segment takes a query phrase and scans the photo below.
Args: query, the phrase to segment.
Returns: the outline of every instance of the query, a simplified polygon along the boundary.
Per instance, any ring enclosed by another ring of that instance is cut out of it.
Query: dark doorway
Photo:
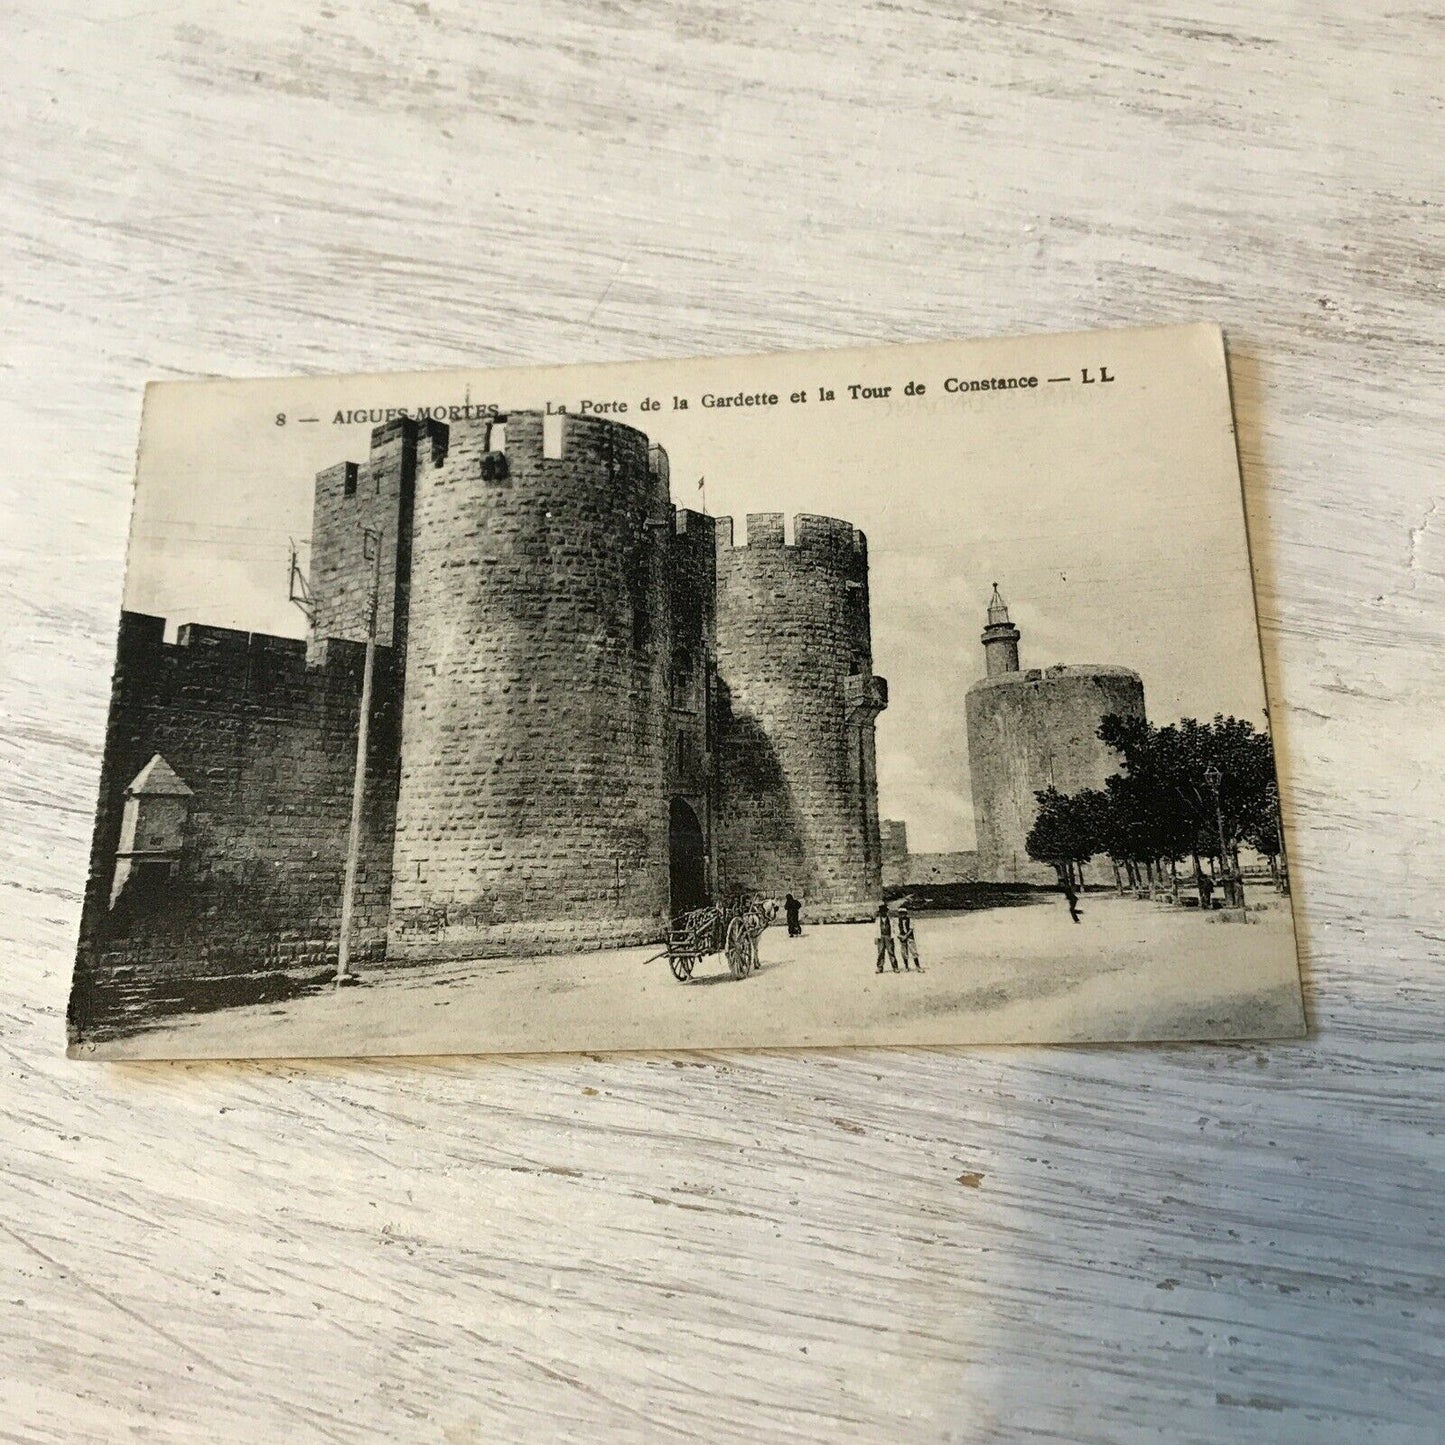
[[[702,907],[708,903],[707,874],[707,852],[703,832],[694,809],[682,798],[672,798],[670,806],[669,836],[671,913],[674,917],[691,909]]]

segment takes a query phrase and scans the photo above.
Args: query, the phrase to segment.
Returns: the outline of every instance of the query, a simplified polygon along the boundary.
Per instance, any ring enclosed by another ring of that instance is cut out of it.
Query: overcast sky
[[[1228,397],[1217,332],[1195,327],[988,342],[567,369],[161,385],[149,390],[124,605],[167,617],[171,629],[190,620],[302,636],[306,620],[286,599],[288,542],[308,537],[314,472],[337,461],[365,459],[371,423],[334,425],[337,409],[493,402],[508,408],[624,399],[625,420],[668,448],[675,501],[698,506],[697,478],[705,475],[708,511],[741,519],[746,512],[815,512],[849,519],[869,535],[875,667],[890,683],[891,705],[877,723],[881,815],[906,820],[915,852],[973,846],[963,702],[967,686],[984,671],[979,636],[992,583],[997,580],[1021,634],[1022,667],[1099,661],[1137,669],[1155,722],[1232,712],[1262,724],[1264,697]],[[946,380],[1037,375],[1035,388],[950,394]],[[707,394],[776,393],[778,405],[705,409]],[[893,387],[884,400],[850,400],[848,384]],[[1083,385],[1103,365],[1116,380]],[[927,387],[923,397],[902,394],[910,379]],[[638,409],[649,394],[664,404],[657,412]],[[819,402],[818,387],[832,387],[836,401]]]

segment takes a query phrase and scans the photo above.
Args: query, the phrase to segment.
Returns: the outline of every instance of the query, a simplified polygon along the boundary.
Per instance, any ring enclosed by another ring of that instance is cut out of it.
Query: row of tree
[[[1082,866],[1100,854],[1111,858],[1117,882],[1139,887],[1178,880],[1178,865],[1190,859],[1196,885],[1202,874],[1201,860],[1212,860],[1214,877],[1239,878],[1239,848],[1246,845],[1265,857],[1277,886],[1285,887],[1272,739],[1248,721],[1219,715],[1207,724],[1190,719],[1159,728],[1145,720],[1111,715],[1103,720],[1097,735],[1119,754],[1121,770],[1102,787],[1064,795],[1052,787],[1036,794],[1039,809],[1025,845],[1030,856],[1083,881]]]

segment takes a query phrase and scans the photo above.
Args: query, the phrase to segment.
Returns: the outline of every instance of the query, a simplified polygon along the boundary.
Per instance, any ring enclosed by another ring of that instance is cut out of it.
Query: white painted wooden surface
[[[1435,1440],[1442,1350],[1442,741],[1445,515],[1441,515],[1443,22],[1427,8],[1274,3],[1108,4],[503,3],[174,4],[9,0],[4,11],[3,585],[5,589],[0,1172],[0,1439],[32,1441],[513,1440]],[[142,383],[148,378],[653,356],[1200,318],[1227,324],[1305,937],[1312,1039],[1286,1046],[99,1068],[64,1061],[62,1020],[106,699]]]

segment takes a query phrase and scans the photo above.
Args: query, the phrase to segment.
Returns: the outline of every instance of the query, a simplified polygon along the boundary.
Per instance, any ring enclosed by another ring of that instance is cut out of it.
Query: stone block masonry
[[[1105,716],[1145,717],[1144,688],[1138,674],[1126,668],[1104,665],[1058,665],[1021,672],[1018,647],[1021,637],[995,582],[981,638],[987,673],[969,688],[965,700],[970,774],[977,839],[978,877],[983,881],[1046,884],[1056,881],[1053,867],[1029,858],[1025,843],[1037,815],[1037,794],[1053,787],[1065,794],[1102,787],[1119,766],[1118,756],[1098,738],[1098,729]]]
[[[1053,786],[1063,793],[1100,788],[1119,767],[1118,755],[1096,736],[1105,716],[1144,717],[1144,687],[1137,673],[1124,668],[1096,665],[1074,665],[1004,673],[978,680],[966,695],[967,734],[979,859],[979,877],[991,881],[1054,883],[1053,868],[1030,859],[1024,846],[1037,812],[1036,793]]]
[[[309,586],[313,610],[311,638],[366,641],[372,571],[365,540],[369,532],[379,552],[377,640],[381,646],[402,645],[407,615],[413,526],[412,514],[418,466],[432,468],[445,458],[449,429],[438,422],[398,418],[372,431],[370,456],[366,462],[343,462],[317,474],[313,508]]]
[[[305,642],[212,627],[182,626],[175,644],[164,643],[164,619],[126,612],[122,617],[78,958],[73,1015],[89,1023],[115,1016],[183,979],[214,979],[306,968],[321,970],[335,962],[359,707],[363,648],[331,640],[308,663]],[[390,651],[379,653],[358,901],[358,951],[363,958],[381,954],[388,914],[398,732]],[[157,754],[189,790],[181,846],[172,867],[135,874],[115,888],[127,787]]]
[[[749,515],[746,545],[735,545],[730,518],[718,523],[718,610],[720,869],[725,888],[755,896],[798,895],[814,922],[871,917],[881,897],[881,853],[877,797],[874,720],[886,704],[886,683],[873,675],[866,538],[853,525],[837,519],[800,514],[789,545],[781,514]]]
[[[669,675],[670,733],[670,911],[675,914],[704,903],[718,892],[717,824],[717,560],[715,519],[692,510],[675,510],[670,552],[668,618],[672,646]]]
[[[606,418],[519,412],[453,423],[398,418],[372,431],[369,458],[332,465],[316,477],[309,584],[314,626],[307,642],[190,625],[168,646],[161,618],[123,618],[77,980],[78,1017],[123,1007],[147,984],[328,967],[336,958],[364,650],[374,577],[378,647],[354,954],[363,964],[581,949],[660,940],[678,911],[734,895],[803,897],[811,921],[870,916],[882,890],[873,727],[887,688],[872,672],[866,539],[849,522],[801,515],[788,545],[781,516],[751,517],[749,543],[734,547],[731,522],[672,506],[667,453],[633,428]],[[132,786],[159,754],[144,801]],[[131,844],[159,838],[166,846],[145,855]]]
[[[445,460],[418,473],[389,956],[427,958],[615,944],[656,938],[665,927],[669,904],[668,806],[671,750],[668,667],[672,652],[667,561],[674,522],[664,476],[641,433],[605,419],[523,413],[453,427]]]

